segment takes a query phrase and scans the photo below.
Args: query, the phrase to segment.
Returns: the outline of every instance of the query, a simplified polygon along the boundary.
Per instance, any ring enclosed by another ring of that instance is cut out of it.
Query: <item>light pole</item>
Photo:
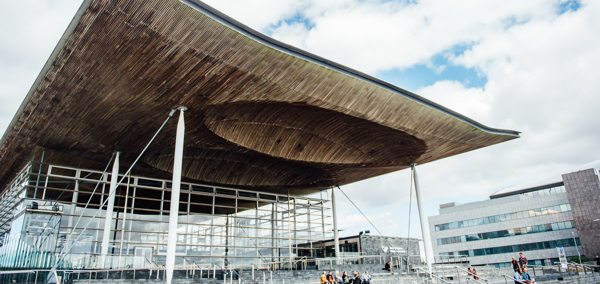
[[[578,249],[577,243],[574,235],[574,232],[572,232],[573,237],[575,246],[577,250],[579,258],[580,265],[582,265],[582,262],[580,253]]]

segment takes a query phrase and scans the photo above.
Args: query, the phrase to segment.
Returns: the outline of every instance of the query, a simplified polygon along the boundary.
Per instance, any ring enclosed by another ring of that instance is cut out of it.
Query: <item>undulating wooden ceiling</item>
[[[183,175],[185,179],[217,185],[276,191],[289,189],[306,192],[349,183],[407,168],[412,163],[425,163],[517,138],[518,132],[490,128],[398,87],[317,56],[268,38],[198,1],[156,0],[86,0],[4,135],[0,147],[0,183],[7,184],[36,145],[106,164],[114,150],[122,151],[121,167],[129,166],[166,118],[172,107],[187,106]],[[176,122],[174,118],[165,127],[135,169],[136,173],[168,177],[172,167]]]

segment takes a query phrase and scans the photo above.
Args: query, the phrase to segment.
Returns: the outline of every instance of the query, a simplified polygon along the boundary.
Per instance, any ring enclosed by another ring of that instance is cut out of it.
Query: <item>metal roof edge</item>
[[[84,0],[83,2],[71,21],[42,69],[27,94],[3,135],[0,141],[0,146],[4,144],[6,141],[8,133],[14,128],[24,110],[52,65],[62,50],[66,42],[73,32],[93,0]]]
[[[507,192],[496,194],[495,193],[489,196],[490,199],[495,199],[514,195],[526,193],[539,190],[542,189],[550,188],[559,186],[564,185],[564,181],[556,181],[558,182],[553,182],[536,186],[521,189],[508,192]]]
[[[253,29],[232,18],[210,6],[198,0],[178,0],[181,2],[199,11],[213,19],[242,34],[254,40],[277,50],[303,59],[323,66],[325,67],[368,82],[388,90],[399,94],[416,102],[432,108],[453,117],[488,133],[520,137],[519,131],[492,128],[484,125],[474,120],[436,103],[411,92],[377,78],[332,61],[298,48],[276,40]]]

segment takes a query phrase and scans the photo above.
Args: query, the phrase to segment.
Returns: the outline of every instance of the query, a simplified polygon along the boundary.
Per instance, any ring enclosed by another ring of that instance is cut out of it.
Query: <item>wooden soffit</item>
[[[224,15],[199,1],[155,0],[85,1],[45,66],[2,139],[0,147],[0,181],[4,184],[10,180],[29,153],[36,145],[106,164],[114,150],[123,151],[121,166],[131,164],[174,107],[187,106],[183,176],[187,179],[218,185],[267,190],[316,190],[335,185],[342,185],[406,168],[412,163],[422,164],[520,137],[517,132],[490,128],[407,91],[375,78],[269,38]],[[135,169],[138,173],[167,174],[171,171],[176,120],[170,120]]]

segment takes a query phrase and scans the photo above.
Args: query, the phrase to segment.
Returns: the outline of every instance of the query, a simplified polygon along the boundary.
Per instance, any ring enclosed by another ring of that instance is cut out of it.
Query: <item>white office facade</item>
[[[559,260],[556,247],[564,247],[567,256],[577,256],[577,249],[582,250],[564,183],[559,181],[490,196],[489,200],[464,204],[452,203],[440,205],[439,215],[429,217],[429,223],[436,262],[453,261],[468,259],[470,265],[491,265],[501,268],[510,266],[511,257],[518,258],[520,251],[530,260],[530,264],[549,265]]]

